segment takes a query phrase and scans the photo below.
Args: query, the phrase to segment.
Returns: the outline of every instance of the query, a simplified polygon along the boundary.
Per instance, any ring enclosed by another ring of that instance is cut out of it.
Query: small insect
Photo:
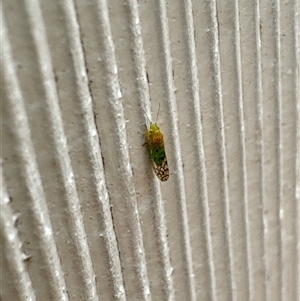
[[[162,181],[167,181],[169,177],[169,171],[166,154],[165,152],[164,141],[163,135],[157,123],[157,119],[159,114],[160,105],[159,107],[155,124],[150,121],[150,128],[145,131],[146,141],[145,146],[146,144],[151,159],[153,164],[153,168],[158,178]]]

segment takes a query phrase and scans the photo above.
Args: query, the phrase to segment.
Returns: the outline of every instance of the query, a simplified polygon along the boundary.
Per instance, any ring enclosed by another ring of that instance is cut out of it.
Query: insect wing
[[[167,159],[165,158],[162,163],[161,165],[157,165],[154,160],[153,163],[153,167],[156,174],[158,178],[162,181],[167,181],[169,177],[169,170],[168,166]]]

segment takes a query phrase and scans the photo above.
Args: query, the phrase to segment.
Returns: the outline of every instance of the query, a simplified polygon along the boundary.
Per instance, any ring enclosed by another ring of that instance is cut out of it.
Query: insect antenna
[[[147,121],[148,119],[149,124],[151,124],[151,120],[148,115],[145,109],[142,107],[143,113],[144,111],[144,116],[146,116]],[[146,125],[146,127],[147,127],[147,126]]]
[[[160,108],[160,104],[159,102],[159,106],[158,110],[155,124],[157,124],[158,117],[159,115]]]

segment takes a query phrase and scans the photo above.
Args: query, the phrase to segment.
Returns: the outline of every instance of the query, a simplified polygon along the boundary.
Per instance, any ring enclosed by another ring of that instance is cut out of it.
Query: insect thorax
[[[159,145],[163,144],[163,135],[158,125],[151,123],[150,125],[150,129],[147,134],[148,138],[148,139],[150,143],[151,144],[155,146],[159,146]]]

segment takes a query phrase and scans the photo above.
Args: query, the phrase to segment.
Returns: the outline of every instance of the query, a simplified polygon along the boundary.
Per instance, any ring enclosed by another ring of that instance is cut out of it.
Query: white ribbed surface
[[[0,300],[114,300],[191,301],[201,300],[300,301],[300,154],[299,1],[191,1],[109,1],[102,0],[88,1],[4,0],[2,4],[1,49],[1,96],[2,108],[0,237],[1,247]],[[161,183],[155,176],[144,145],[144,131],[151,115],[153,122],[160,104],[158,123],[163,131],[171,176],[167,182]]]

